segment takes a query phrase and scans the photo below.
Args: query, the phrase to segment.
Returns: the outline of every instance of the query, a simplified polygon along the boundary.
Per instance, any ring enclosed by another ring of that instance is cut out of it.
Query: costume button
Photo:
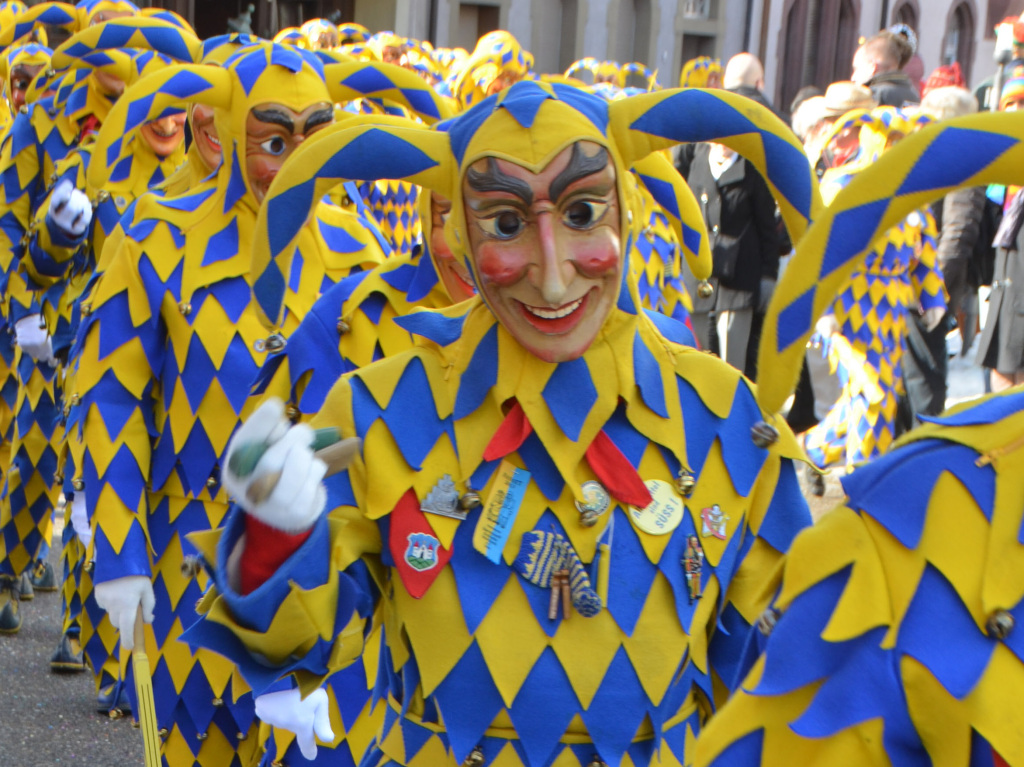
[[[191,314],[192,310],[192,305],[188,302],[181,302],[178,306],[179,311],[183,316],[187,317]]]
[[[76,479],[72,481],[72,486],[75,491],[80,491],[84,490],[85,484],[82,479]]]
[[[764,449],[768,448],[778,440],[779,434],[777,429],[764,421],[760,421],[751,428],[751,436],[753,441],[757,447]]]
[[[343,335],[350,332],[351,328],[349,324],[341,318],[339,317],[337,324],[337,330],[340,335]]]
[[[481,767],[485,762],[484,754],[479,746],[472,750],[462,764],[462,767]]]
[[[180,571],[183,577],[187,579],[190,579],[194,577],[201,571],[202,567],[200,557],[190,555],[185,556],[180,566]]]
[[[986,633],[991,638],[999,640],[1005,640],[1013,630],[1015,625],[1015,620],[1012,614],[1004,609],[998,609],[991,614],[986,622]]]
[[[459,504],[460,509],[467,511],[477,508],[481,505],[480,495],[475,492],[467,492],[460,497]]]

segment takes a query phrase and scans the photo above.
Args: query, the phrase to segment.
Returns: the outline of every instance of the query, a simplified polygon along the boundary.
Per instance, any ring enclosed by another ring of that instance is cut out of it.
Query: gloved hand
[[[112,624],[119,629],[121,646],[128,651],[134,648],[134,626],[138,609],[141,604],[144,622],[152,623],[154,618],[155,598],[150,578],[146,576],[126,576],[93,585],[97,604],[108,613]]]
[[[22,318],[15,323],[15,335],[18,346],[35,360],[41,362],[53,362],[52,344],[50,336],[43,323],[41,315],[37,313]]]
[[[334,743],[334,734],[330,725],[328,698],[326,691],[321,687],[302,700],[299,689],[293,689],[264,694],[255,698],[255,713],[263,722],[294,733],[302,756],[308,760],[312,760],[317,756],[316,736],[326,743]]]
[[[757,311],[758,314],[764,314],[767,310],[770,301],[776,285],[776,280],[769,277],[762,277],[760,280]]]
[[[326,503],[326,491],[321,482],[327,470],[326,464],[315,456],[311,448],[314,431],[306,424],[291,425],[284,415],[283,402],[272,398],[259,407],[237,432],[229,445],[222,473],[222,482],[227,491],[242,508],[269,526],[294,535],[311,528],[322,512]],[[232,471],[234,453],[247,446],[262,443],[269,445],[250,475],[241,478]],[[268,496],[261,499],[259,489],[265,489],[268,485],[274,487]]]
[[[820,318],[815,325],[816,332],[822,336],[826,340],[835,334],[839,332],[839,325],[833,314],[829,313]]]
[[[85,496],[83,492],[77,492],[74,496],[71,502],[71,521],[75,532],[86,549],[91,541],[91,531],[88,518]]]
[[[75,187],[69,179],[64,179],[55,188],[51,195],[49,208],[47,215],[53,223],[70,238],[76,238],[84,234],[92,219],[92,206],[87,195]]]
[[[936,328],[946,313],[945,307],[933,307],[923,311],[922,321],[927,331],[930,332]]]

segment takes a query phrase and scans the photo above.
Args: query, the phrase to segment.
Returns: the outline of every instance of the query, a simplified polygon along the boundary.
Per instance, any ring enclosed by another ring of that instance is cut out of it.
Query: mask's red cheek
[[[620,263],[620,252],[616,243],[608,242],[600,242],[583,246],[577,245],[573,250],[572,258],[581,274],[589,278],[599,278],[607,276],[617,271]]]
[[[500,286],[509,286],[514,284],[522,278],[530,263],[530,251],[526,246],[510,245],[484,244],[477,247],[477,267],[483,280],[492,284]]]

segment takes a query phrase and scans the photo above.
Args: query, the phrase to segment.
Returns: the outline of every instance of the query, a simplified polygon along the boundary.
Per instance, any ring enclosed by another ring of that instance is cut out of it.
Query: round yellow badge
[[[660,480],[647,480],[645,484],[652,498],[652,502],[642,509],[631,506],[629,510],[632,520],[641,530],[654,535],[662,535],[670,533],[680,524],[683,518],[684,508],[683,503],[676,493],[671,483]]]

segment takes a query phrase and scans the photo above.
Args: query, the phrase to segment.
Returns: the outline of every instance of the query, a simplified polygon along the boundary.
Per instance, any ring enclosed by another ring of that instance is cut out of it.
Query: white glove
[[[75,187],[69,179],[64,179],[55,188],[51,195],[48,215],[55,225],[65,233],[75,237],[81,236],[87,230],[92,218],[92,206],[87,195]]]
[[[53,361],[52,344],[50,336],[44,325],[40,314],[33,314],[22,318],[15,323],[15,334],[17,343],[25,353],[30,355],[35,361],[48,362]]]
[[[306,424],[291,425],[284,415],[283,403],[276,398],[262,404],[240,428],[229,445],[222,475],[222,483],[228,492],[242,508],[269,526],[293,534],[309,530],[318,519],[326,504],[326,491],[321,482],[327,470],[326,464],[315,456],[311,448],[314,437],[314,431]],[[232,457],[241,447],[261,443],[269,445],[250,476],[240,477],[231,472]],[[272,492],[262,500],[254,500],[254,485],[274,483]]]
[[[760,282],[758,299],[757,314],[763,314],[766,312],[776,285],[776,280],[769,277],[761,277]]]
[[[922,319],[924,326],[929,333],[936,328],[946,313],[945,307],[933,307],[924,311]]]
[[[150,578],[146,576],[125,576],[94,585],[94,594],[98,605],[108,613],[112,624],[119,629],[121,646],[128,651],[134,648],[134,626],[138,609],[142,607],[144,623],[152,623],[154,618],[155,598]]]
[[[330,725],[328,697],[326,691],[320,687],[303,700],[299,689],[293,689],[264,694],[255,698],[255,714],[264,722],[274,727],[294,732],[302,756],[308,760],[316,759],[317,751],[315,737],[326,743],[333,743],[335,737]]]
[[[826,339],[839,332],[839,325],[833,314],[829,313],[821,317],[817,322],[815,326],[816,332]]]
[[[91,541],[91,531],[89,523],[84,492],[77,492],[74,496],[71,502],[71,512],[70,514],[72,525],[76,534],[86,549],[87,549]]]

